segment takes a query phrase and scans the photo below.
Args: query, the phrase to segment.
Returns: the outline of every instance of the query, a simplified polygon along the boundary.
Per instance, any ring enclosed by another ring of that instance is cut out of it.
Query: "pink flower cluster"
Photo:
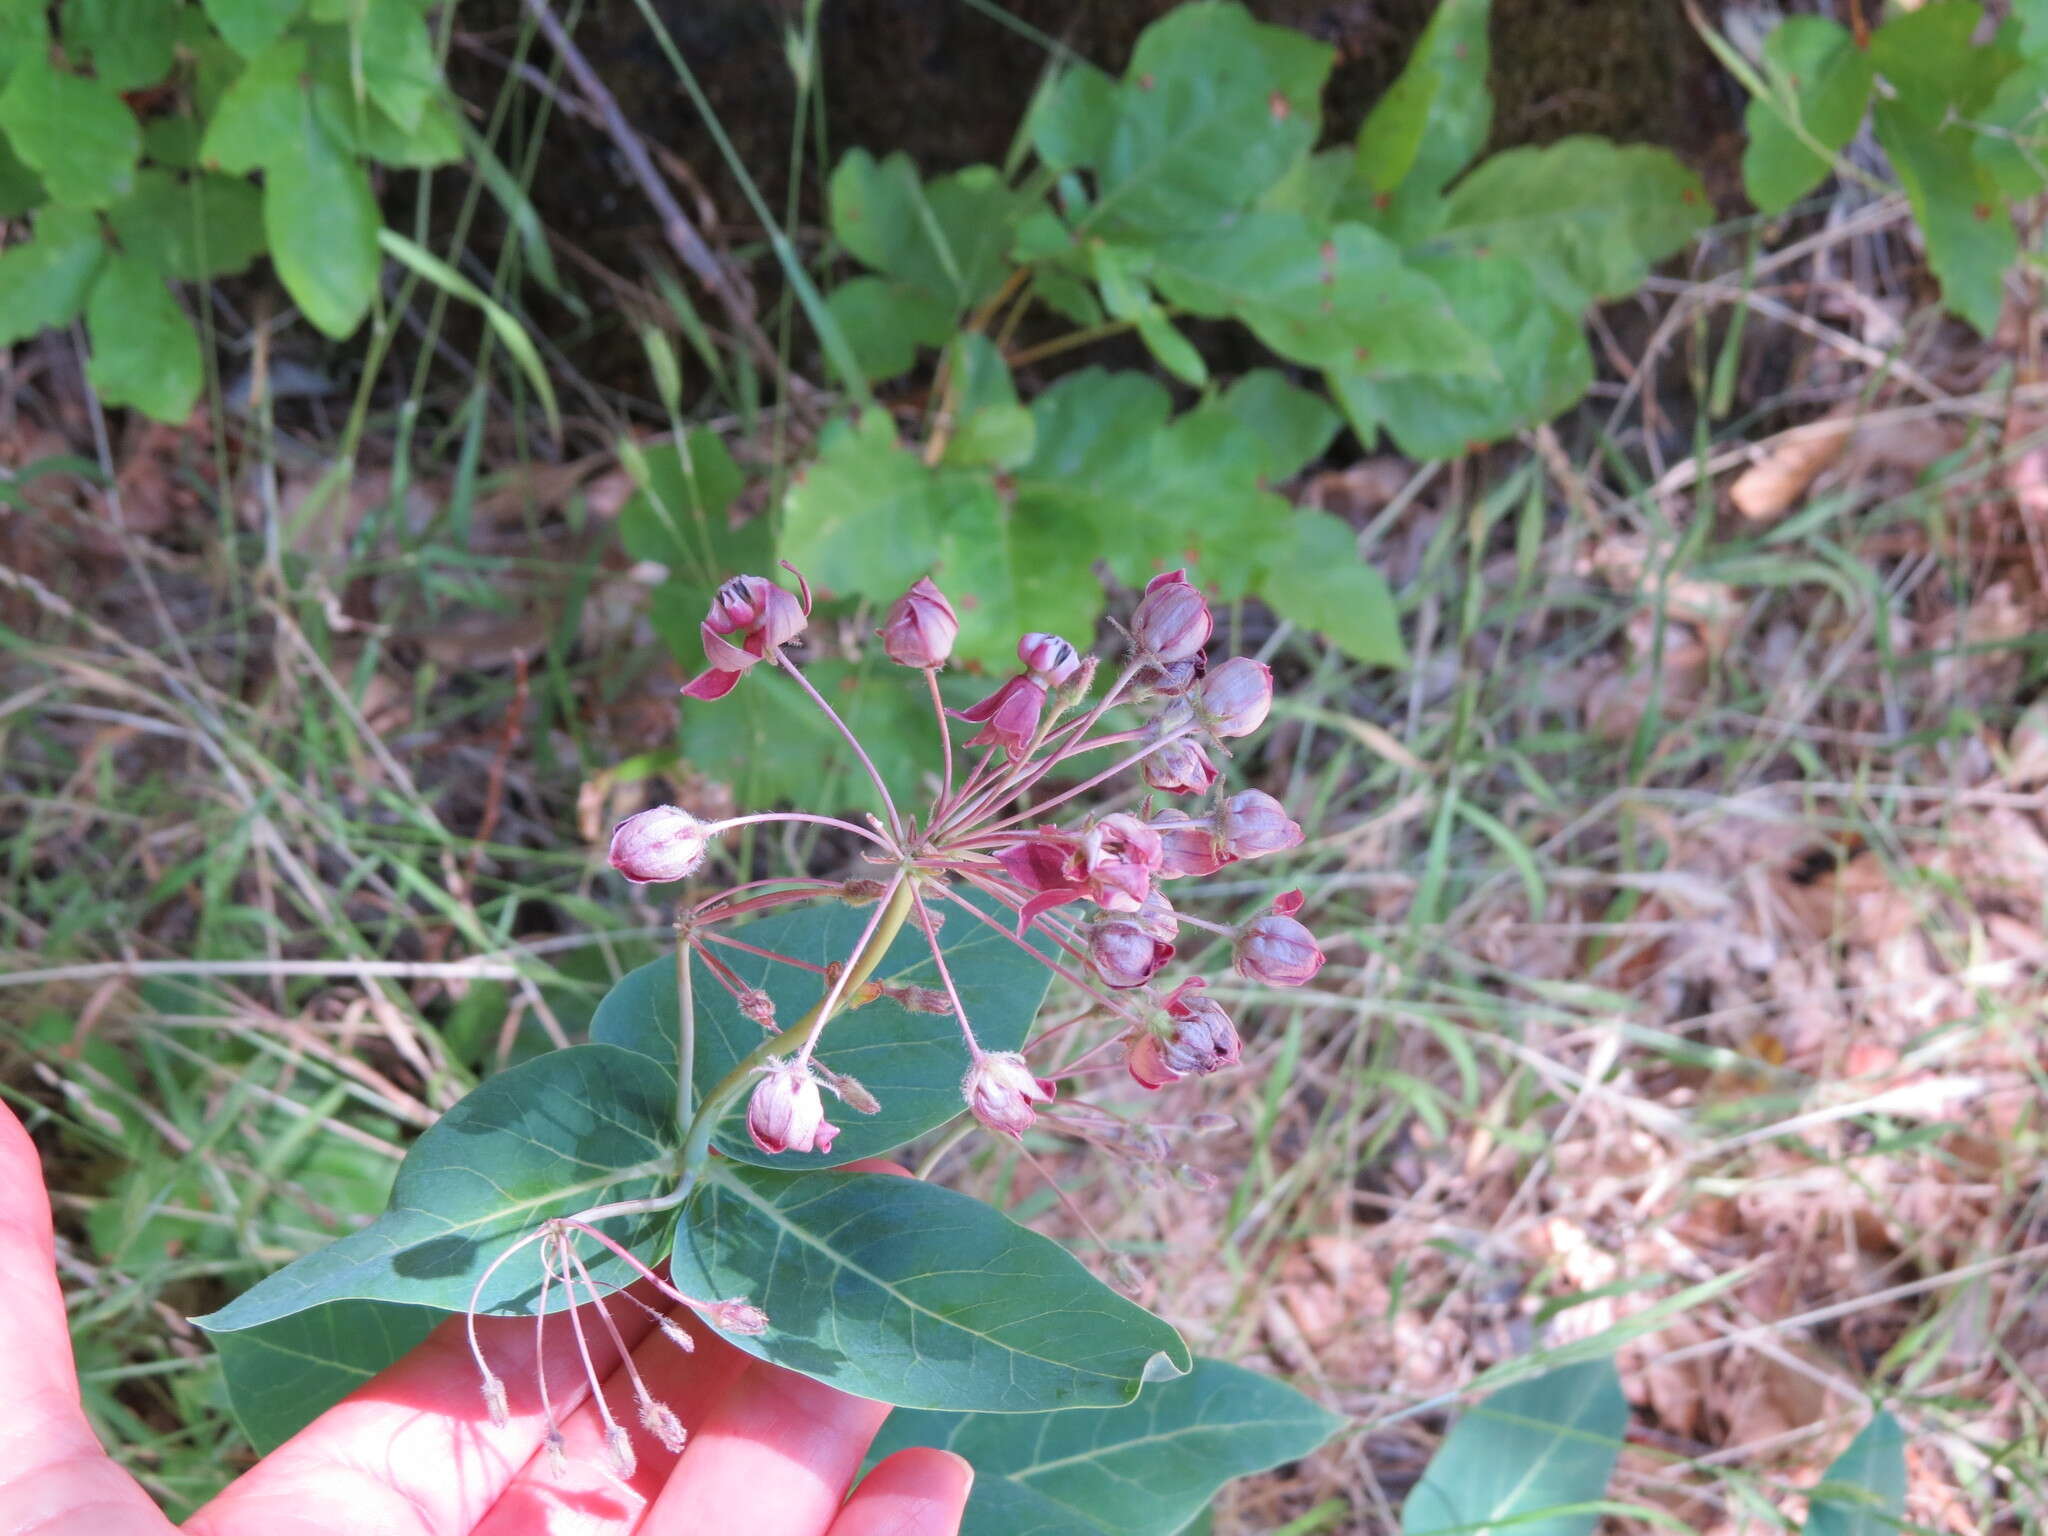
[[[1271,710],[1272,672],[1247,656],[1207,661],[1215,620],[1204,594],[1178,570],[1151,580],[1130,619],[1128,649],[1110,685],[1091,701],[1100,666],[1058,635],[1029,633],[1017,643],[1018,671],[969,708],[946,710],[937,681],[961,630],[955,608],[929,578],[920,580],[886,612],[877,633],[889,658],[924,673],[944,748],[943,786],[920,816],[901,815],[856,737],[845,734],[879,791],[886,814],[867,825],[794,811],[744,819],[821,821],[866,840],[887,877],[832,887],[864,902],[915,901],[914,925],[928,936],[940,987],[882,988],[956,1017],[965,1045],[964,1105],[985,1126],[1017,1137],[1042,1118],[1085,1136],[1092,1121],[1048,1112],[1060,1082],[1119,1063],[1147,1091],[1237,1064],[1243,1052],[1236,1024],[1197,975],[1160,990],[1190,927],[1227,939],[1237,977],[1271,987],[1308,984],[1325,960],[1315,936],[1297,919],[1302,894],[1290,891],[1244,922],[1229,926],[1177,909],[1168,887],[1300,845],[1303,830],[1270,793],[1247,788],[1212,799],[1227,743],[1256,731]],[[954,986],[936,933],[946,916],[989,924],[1022,946],[1033,932],[1051,941],[1053,969],[1087,996],[1114,1030],[1094,1048],[1051,1057],[1065,1024],[1043,1032],[1020,1052],[983,1050]],[[788,672],[843,732],[845,725],[782,653],[803,631],[812,605],[806,585],[795,595],[760,577],[740,576],[721,589],[702,625],[708,668],[683,689],[689,698],[718,699],[763,661]],[[801,1042],[760,1069],[746,1121],[754,1142],[766,1151],[828,1151],[838,1130],[825,1116],[821,1085],[858,1110],[865,1093],[816,1062],[813,1047],[842,998],[843,972],[831,979],[816,1024]],[[613,838],[611,864],[633,881],[679,880],[701,866],[712,827],[676,807],[660,807],[624,821]],[[817,899],[817,881],[787,891],[757,892],[763,881],[695,904],[681,927],[714,977],[732,974],[714,954],[716,924],[781,902]],[[1063,823],[1053,814],[1135,767],[1149,793],[1136,804]],[[949,718],[977,726],[957,775]],[[992,898],[1013,916],[1006,927],[965,896]],[[1141,722],[1112,728],[1104,718],[1118,704],[1136,710]],[[1106,752],[1111,765],[1091,774],[1068,765]],[[742,1010],[776,1028],[733,981]]]

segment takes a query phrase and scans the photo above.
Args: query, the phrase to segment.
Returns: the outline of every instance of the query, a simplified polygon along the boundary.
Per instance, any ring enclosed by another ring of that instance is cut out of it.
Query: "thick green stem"
[[[799,1047],[820,1022],[826,999],[822,998],[797,1023],[764,1040],[707,1093],[691,1121],[679,1163],[679,1197],[692,1188],[707,1157],[713,1130],[729,1109],[748,1089],[758,1067]],[[861,949],[849,961],[849,968],[839,992],[841,1000],[852,997],[874,972],[900,932],[914,905],[910,877],[907,873],[897,879],[886,906]]]

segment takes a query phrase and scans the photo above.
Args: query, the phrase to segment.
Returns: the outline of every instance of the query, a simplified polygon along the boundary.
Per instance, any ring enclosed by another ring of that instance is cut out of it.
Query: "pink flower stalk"
[[[1326,960],[1312,933],[1292,916],[1303,903],[1301,891],[1290,892],[1276,900],[1272,909],[1239,929],[1234,946],[1234,968],[1241,977],[1275,986],[1302,986],[1314,978]]]
[[[1176,570],[1154,577],[1147,585],[1132,618],[1132,633],[1140,652],[1157,667],[1190,661],[1204,650],[1213,634],[1214,620],[1204,595],[1186,579],[1185,570]]]
[[[1014,762],[1026,755],[1035,739],[1051,689],[1066,683],[1080,668],[1082,662],[1071,644],[1059,636],[1036,631],[1021,638],[1016,651],[1026,671],[1007,680],[995,693],[957,714],[958,718],[983,725],[984,729],[966,743],[970,746],[1000,745]]]
[[[1247,790],[1226,798],[1217,814],[1215,826],[1226,859],[1235,861],[1291,849],[1303,842],[1303,831],[1299,824],[1287,816],[1283,807],[1274,797],[1260,790]]]
[[[1033,1104],[1053,1102],[1057,1088],[1052,1082],[1035,1076],[1020,1052],[982,1052],[974,1058],[962,1083],[962,1093],[972,1114],[984,1126],[1019,1139],[1036,1120]]]
[[[769,652],[793,640],[805,630],[812,605],[808,586],[799,575],[800,598],[764,578],[744,574],[733,578],[720,587],[699,630],[709,667],[681,689],[685,697],[715,701],[729,693],[746,671],[767,657]]]
[[[951,604],[929,577],[922,577],[890,607],[878,632],[885,652],[897,664],[920,669],[938,668],[949,658],[959,632],[959,621]]]
[[[1168,879],[1210,875],[1227,863],[1212,818],[1200,818],[1169,808],[1157,812],[1147,824],[1161,840],[1162,854],[1159,878]]]
[[[1177,918],[1166,898],[1156,890],[1147,895],[1137,913],[1109,915],[1088,928],[1089,957],[1095,973],[1108,987],[1127,990],[1148,983],[1176,952]]]
[[[1242,1046],[1232,1021],[1217,1003],[1198,994],[1205,983],[1198,977],[1185,980],[1165,1001],[1163,1018],[1152,1026],[1139,1028],[1127,1046],[1126,1065],[1133,1079],[1151,1091],[1187,1076],[1205,1075],[1240,1063]]]
[[[825,1119],[820,1087],[806,1065],[780,1057],[761,1067],[762,1079],[753,1092],[747,1112],[747,1128],[752,1139],[763,1152],[777,1154],[785,1151],[828,1152],[839,1129]]]
[[[610,865],[632,882],[640,884],[670,882],[686,878],[702,864],[706,855],[710,825],[677,806],[665,805],[645,810],[620,822],[613,832],[608,857]]]
[[[1213,735],[1224,738],[1241,737],[1253,733],[1264,723],[1271,706],[1273,691],[1271,668],[1248,657],[1231,657],[1205,676],[1197,695],[1196,714]]]

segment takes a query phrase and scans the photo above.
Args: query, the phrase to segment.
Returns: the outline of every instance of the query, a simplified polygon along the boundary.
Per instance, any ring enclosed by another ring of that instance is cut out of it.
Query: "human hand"
[[[567,1474],[553,1478],[543,1451],[532,1323],[513,1319],[480,1319],[478,1332],[509,1395],[507,1422],[496,1428],[486,1412],[459,1316],[246,1473],[183,1527],[202,1536],[659,1536],[955,1536],[973,1476],[967,1462],[945,1451],[911,1448],[887,1458],[849,1498],[846,1491],[889,1408],[753,1360],[697,1325],[695,1353],[682,1354],[639,1308],[621,1303],[612,1315],[651,1391],[677,1412],[690,1437],[679,1456],[637,1435],[638,1468],[625,1480],[606,1471],[601,1430],[569,1329],[549,1329],[544,1361],[568,1446]],[[49,1206],[34,1145],[18,1120],[0,1104],[0,1536],[164,1536],[175,1529],[98,1443],[82,1411],[54,1258]],[[630,1424],[635,1412],[606,1329],[584,1329],[618,1416]]]

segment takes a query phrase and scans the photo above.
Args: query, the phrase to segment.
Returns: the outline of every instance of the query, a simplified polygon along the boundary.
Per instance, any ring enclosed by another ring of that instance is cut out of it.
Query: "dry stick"
[[[553,14],[545,0],[526,0],[526,9],[601,118],[605,128],[645,196],[654,207],[668,243],[689,270],[718,298],[734,325],[771,375],[792,383],[775,350],[726,270],[689,220],[655,168],[641,139],[633,132],[612,94]]]

